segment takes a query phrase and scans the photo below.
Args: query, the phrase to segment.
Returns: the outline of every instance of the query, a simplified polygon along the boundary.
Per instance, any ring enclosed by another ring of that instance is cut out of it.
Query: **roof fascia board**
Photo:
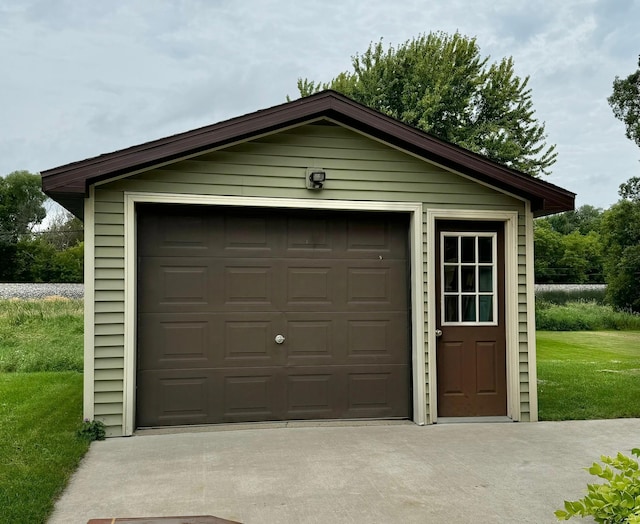
[[[196,152],[145,167],[118,175],[93,182],[90,184],[97,187],[146,172],[161,168],[168,165],[187,160],[235,146],[257,139],[293,129],[300,126],[328,119],[320,116],[312,119],[294,124],[267,132],[243,138],[236,141],[218,145],[209,149]]]

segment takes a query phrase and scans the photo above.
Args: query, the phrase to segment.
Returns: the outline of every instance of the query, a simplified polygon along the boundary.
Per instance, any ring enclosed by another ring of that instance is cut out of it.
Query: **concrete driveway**
[[[564,499],[581,498],[591,477],[584,469],[602,454],[629,453],[631,448],[640,446],[640,419],[527,423],[459,423],[420,427],[409,423],[352,425],[298,423],[195,429],[182,433],[146,434],[94,443],[59,502],[49,523],[59,524],[85,523],[92,518],[210,515],[246,523],[538,523],[555,522],[553,511],[561,507]]]

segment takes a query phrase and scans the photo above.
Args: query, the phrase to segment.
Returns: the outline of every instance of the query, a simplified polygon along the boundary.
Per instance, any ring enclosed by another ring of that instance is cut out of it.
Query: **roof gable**
[[[327,118],[442,166],[482,182],[529,200],[536,215],[544,215],[574,209],[575,194],[552,184],[506,167],[459,147],[441,140],[367,107],[333,91],[324,91],[314,95],[204,127],[41,172],[44,192],[78,216],[82,216],[84,199],[91,184],[213,149],[322,118]]]

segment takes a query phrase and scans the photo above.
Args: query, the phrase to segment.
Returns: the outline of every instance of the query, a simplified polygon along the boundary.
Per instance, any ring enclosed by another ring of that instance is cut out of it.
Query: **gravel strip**
[[[43,298],[51,296],[61,296],[67,298],[78,299],[82,299],[84,295],[84,284],[62,284],[40,283],[0,283],[0,299],[18,298],[25,299],[34,299]],[[582,284],[535,284],[535,292],[546,291],[577,291],[606,289],[606,284],[592,284],[588,285]]]
[[[62,284],[40,283],[0,283],[0,299],[8,299],[12,298],[27,299],[40,299],[52,296],[59,296],[71,299],[82,299],[84,295],[84,284]]]

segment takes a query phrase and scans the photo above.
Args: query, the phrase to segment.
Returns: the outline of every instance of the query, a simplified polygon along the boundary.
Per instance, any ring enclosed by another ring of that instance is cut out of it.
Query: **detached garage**
[[[425,425],[450,417],[498,417],[522,422],[537,420],[533,278],[533,217],[574,209],[574,194],[439,140],[330,91],[192,131],[42,172],[44,192],[85,221],[85,417],[105,421],[110,436],[130,435],[138,428],[164,426],[262,421],[336,419],[409,419]]]

